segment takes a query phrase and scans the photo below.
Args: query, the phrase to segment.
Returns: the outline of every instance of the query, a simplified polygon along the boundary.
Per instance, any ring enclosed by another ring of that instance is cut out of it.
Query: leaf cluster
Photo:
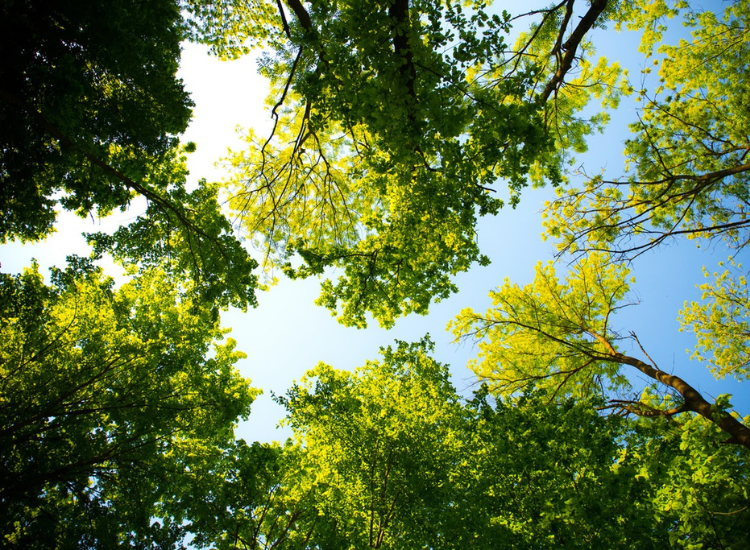
[[[490,14],[482,4],[465,10],[460,3],[396,2],[389,6],[356,1],[312,3],[306,7],[290,2],[294,16],[287,27],[287,42],[261,63],[261,72],[271,79],[273,132],[266,140],[247,133],[248,149],[229,158],[234,171],[228,186],[231,207],[239,216],[251,240],[264,251],[264,266],[271,274],[275,268],[297,277],[322,274],[330,267],[342,270],[340,278],[324,282],[319,302],[348,325],[365,326],[367,311],[384,326],[392,326],[395,318],[412,312],[425,313],[432,300],[441,300],[456,291],[450,277],[476,263],[488,262],[476,245],[474,227],[479,216],[497,213],[504,201],[492,195],[498,178],[508,184],[510,205],[515,205],[533,164],[540,178],[560,179],[556,160],[548,160],[553,141],[546,130],[538,104],[524,100],[532,86],[537,67],[532,63],[505,70],[502,61],[509,51],[505,39],[510,27],[508,14]],[[296,255],[305,262],[301,268],[292,265]]]
[[[28,547],[129,544],[147,542],[170,547],[184,536],[184,526],[159,510],[195,462],[206,459],[201,456],[232,444],[235,421],[246,416],[256,393],[233,367],[245,355],[234,350],[235,341],[219,342],[227,331],[220,328],[209,304],[181,298],[177,287],[165,273],[151,269],[115,291],[111,280],[84,261],[82,270],[57,271],[55,284],[47,287],[35,267],[15,277],[3,275],[0,287],[0,336],[1,340],[0,432],[3,470],[0,482],[3,539],[6,544]]]
[[[589,547],[656,548],[724,545],[738,548],[748,515],[742,507],[747,501],[746,449],[718,445],[720,431],[691,418],[677,429],[671,421],[648,422],[598,414],[602,399],[556,397],[544,390],[524,393],[511,400],[493,399],[490,387],[482,385],[469,400],[463,402],[449,382],[446,367],[430,358],[431,342],[425,339],[413,344],[401,342],[381,350],[381,358],[349,373],[320,363],[278,400],[287,408],[287,421],[294,430],[294,439],[278,450],[276,484],[265,489],[268,497],[250,510],[239,504],[234,508],[238,546],[249,548],[465,548],[468,544],[484,548]]]
[[[646,26],[641,49],[650,56],[664,29],[662,18],[680,15],[690,32],[690,39],[659,46],[653,64],[659,67],[656,87],[651,93],[644,87],[639,93],[638,121],[631,124],[632,138],[627,141],[624,152],[628,167],[624,176],[613,180],[598,176],[587,178],[583,187],[560,188],[557,200],[548,205],[545,224],[548,234],[559,239],[559,251],[607,250],[618,258],[632,258],[677,235],[706,240],[721,238],[734,247],[741,248],[746,244],[747,210],[748,136],[746,64],[748,55],[748,4],[743,0],[728,4],[722,14],[697,9],[679,1],[673,8],[662,2],[637,4],[640,15],[630,25]]]
[[[137,180],[145,175],[143,161],[175,147],[176,136],[186,128],[193,105],[176,75],[182,38],[181,19],[178,3],[142,0],[82,4],[72,1],[50,4],[43,2],[10,2],[2,5],[2,46],[6,59],[0,70],[0,142],[1,146],[0,239],[38,240],[53,231],[58,192],[60,205],[85,217],[92,211],[103,216],[128,205],[133,191],[104,164]]]

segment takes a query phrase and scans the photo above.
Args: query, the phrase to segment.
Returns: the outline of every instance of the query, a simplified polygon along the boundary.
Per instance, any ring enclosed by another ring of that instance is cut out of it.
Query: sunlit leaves
[[[676,17],[682,9],[686,8],[688,3],[683,0],[624,0],[614,4],[610,15],[617,23],[615,28],[620,31],[623,26],[632,31],[643,31],[639,47],[639,51],[647,57],[652,56],[654,47],[661,42],[663,36],[667,29],[667,21]]]
[[[306,547],[395,548],[401,549],[475,547],[500,549],[564,544],[580,536],[590,542],[626,547],[665,539],[667,528],[633,529],[637,523],[648,524],[653,512],[648,503],[634,509],[625,500],[640,495],[643,488],[628,467],[615,468],[620,452],[618,438],[626,433],[623,419],[603,417],[594,410],[590,400],[548,402],[543,392],[527,394],[511,402],[491,399],[485,385],[463,404],[448,380],[447,370],[429,357],[430,343],[425,340],[415,344],[402,343],[382,350],[382,361],[372,361],[351,373],[320,364],[282,398],[299,447],[295,449],[299,475],[290,475],[280,489],[282,495],[299,494],[299,503],[315,508],[318,519],[295,523],[290,532],[289,548],[306,535]],[[301,517],[296,507],[286,517]]]
[[[3,470],[0,487],[4,508],[2,532],[20,546],[43,540],[56,547],[82,536],[96,546],[148,541],[167,547],[182,537],[183,529],[161,513],[157,503],[182,482],[181,469],[231,443],[236,420],[247,415],[255,392],[233,367],[245,355],[235,350],[234,340],[219,343],[226,331],[219,328],[210,304],[180,298],[176,284],[161,271],[151,270],[114,291],[112,282],[83,260],[73,269],[55,272],[56,285],[47,288],[35,268],[15,277],[4,275],[0,287],[0,367],[3,383],[0,392],[0,430]],[[183,462],[176,460],[187,448],[190,452]]]
[[[513,50],[502,63],[498,63],[493,72],[497,78],[505,72],[520,71],[527,73],[528,83],[526,101],[539,103],[542,114],[542,123],[556,146],[545,156],[540,157],[530,175],[531,181],[537,185],[548,183],[560,183],[573,162],[575,153],[584,153],[587,149],[586,140],[591,134],[602,131],[608,120],[607,110],[617,108],[621,96],[629,91],[626,80],[627,74],[616,61],[611,63],[605,58],[595,56],[595,41],[585,33],[575,39],[570,35],[577,32],[579,18],[574,15],[575,2],[562,2],[554,6],[533,12],[540,20],[532,24],[529,30],[520,33]],[[601,109],[592,115],[582,115],[593,99],[600,99]],[[594,19],[593,27],[602,27],[611,15],[607,9]],[[554,168],[558,173],[541,171],[544,164]],[[597,9],[592,1],[590,9]],[[611,3],[596,2],[607,6]]]
[[[278,40],[282,30],[276,5],[271,0],[181,0],[180,3],[187,14],[186,25],[189,38],[197,42],[209,45],[213,53],[225,59],[232,59],[248,53],[252,49]]]
[[[449,381],[446,367],[434,361],[428,354],[433,344],[426,340],[417,344],[398,343],[396,349],[389,347],[382,350],[383,361],[369,363],[350,374],[321,364],[313,370],[281,400],[288,410],[288,418],[299,444],[303,446],[302,465],[314,486],[315,504],[322,521],[335,527],[338,540],[347,542],[355,548],[416,548],[422,546],[429,530],[419,510],[440,506],[444,492],[449,490],[449,473],[460,445],[458,398]]]
[[[589,178],[584,187],[563,190],[556,201],[549,205],[545,224],[548,234],[561,238],[559,250],[608,250],[617,255],[633,257],[675,235],[709,239],[721,236],[738,249],[746,244],[745,228],[748,222],[748,142],[747,63],[750,39],[747,29],[750,9],[746,1],[740,0],[727,6],[721,16],[709,11],[698,11],[679,3],[686,25],[691,31],[691,39],[659,46],[654,64],[659,66],[658,83],[653,93],[642,89],[638,121],[630,125],[634,136],[626,142],[625,155],[629,168],[625,177],[607,181],[600,177]],[[644,15],[639,24],[653,25],[657,36],[662,36],[657,19],[675,14],[664,4],[658,2],[638,9],[657,12]],[[651,39],[645,38],[647,52],[652,50]]]
[[[469,309],[462,311],[452,324],[456,338],[471,336],[479,340],[481,362],[471,365],[475,372],[500,394],[509,397],[526,388],[547,388],[551,395],[573,395],[579,397],[602,394],[607,390],[628,388],[627,380],[619,371],[619,365],[606,362],[611,351],[606,345],[618,337],[612,325],[612,317],[621,307],[629,289],[628,269],[623,265],[607,264],[602,255],[592,255],[579,263],[562,281],[557,278],[553,264],[538,264],[534,283],[521,287],[507,280],[500,289],[490,292],[494,306],[484,314],[478,314]]]
[[[747,274],[742,271],[740,266],[730,259],[731,267],[721,273],[713,272],[713,282],[702,284],[699,288],[703,291],[700,302],[685,303],[684,309],[680,311],[681,330],[689,330],[695,333],[698,342],[692,357],[709,363],[711,370],[718,379],[730,375],[740,380],[747,379],[750,374],[750,324],[749,320],[750,298],[747,283]],[[704,270],[705,277],[710,278],[709,273]]]
[[[350,165],[351,158],[341,158],[341,151],[352,148],[351,139],[343,132],[328,128],[324,134],[310,127],[302,110],[286,116],[284,123],[271,142],[257,138],[251,130],[246,137],[247,150],[234,154],[229,160],[235,171],[228,186],[230,194],[229,208],[242,214],[241,225],[255,247],[264,251],[264,266],[268,271],[286,264],[298,240],[310,247],[317,247],[324,243],[345,246],[358,240],[358,230],[373,205],[364,201],[366,195],[362,189],[368,184],[351,175],[358,167]]]
[[[481,8],[465,12],[459,5],[412,1],[405,12],[368,2],[312,3],[304,16],[295,8],[296,20],[305,32],[290,34],[290,42],[262,60],[261,71],[272,80],[274,132],[267,140],[248,135],[249,150],[231,156],[230,206],[253,242],[263,249],[266,269],[280,268],[293,277],[325,274],[328,267],[339,268],[340,277],[324,281],[319,302],[336,314],[345,325],[365,326],[368,312],[383,326],[391,326],[396,318],[412,312],[425,313],[430,303],[456,292],[451,277],[476,262],[486,263],[475,242],[474,228],[478,216],[497,213],[504,202],[492,195],[499,178],[508,183],[510,204],[516,204],[532,164],[539,176],[557,180],[556,161],[547,159],[553,142],[546,134],[537,105],[523,101],[532,67],[497,75],[490,69],[506,48],[503,38],[508,29],[508,14],[488,16]]]

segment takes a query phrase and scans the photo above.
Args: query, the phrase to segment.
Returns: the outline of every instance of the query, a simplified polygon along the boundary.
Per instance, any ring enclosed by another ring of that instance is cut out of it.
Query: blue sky
[[[268,441],[289,436],[289,431],[274,429],[284,412],[270,400],[270,392],[282,393],[297,379],[320,360],[337,368],[352,369],[377,356],[378,347],[393,343],[394,339],[414,341],[429,333],[436,344],[436,359],[451,364],[455,387],[468,392],[475,380],[465,366],[478,350],[469,343],[455,345],[445,329],[447,322],[466,306],[482,312],[491,305],[487,293],[508,277],[517,284],[526,284],[533,278],[535,262],[552,260],[552,244],[541,241],[541,209],[544,201],[553,197],[553,189],[526,190],[517,209],[505,209],[495,218],[482,219],[477,231],[481,248],[492,260],[490,267],[476,267],[456,278],[460,293],[432,307],[429,316],[412,316],[398,321],[394,329],[386,332],[375,325],[363,330],[342,327],[325,310],[312,304],[318,293],[318,280],[294,281],[283,280],[268,292],[258,292],[259,308],[247,312],[229,311],[222,316],[223,324],[233,328],[231,335],[248,357],[238,365],[244,375],[266,392],[254,405],[251,420],[240,427],[237,435],[248,440]],[[677,241],[640,257],[632,267],[637,280],[634,295],[641,303],[621,313],[616,325],[624,333],[635,331],[646,349],[663,370],[674,371],[708,396],[734,392],[733,405],[741,414],[750,414],[750,395],[730,379],[717,383],[703,365],[690,361],[686,350],[694,345],[693,335],[678,332],[677,313],[684,302],[700,298],[695,285],[703,282],[702,265],[712,270],[731,253],[720,245],[707,250],[698,250],[693,242]],[[197,142],[197,152],[188,160],[192,178],[222,179],[223,172],[213,164],[226,153],[228,147],[242,147],[234,132],[237,125],[254,127],[262,136],[269,127],[268,109],[264,107],[267,85],[258,74],[252,57],[225,63],[207,55],[205,48],[187,43],[183,52],[181,75],[196,104],[193,119],[184,140]],[[132,212],[110,220],[81,220],[63,213],[56,235],[37,245],[4,244],[0,249],[0,261],[5,272],[18,272],[35,256],[43,268],[63,264],[66,254],[88,254],[79,232],[110,229],[138,213],[137,203]],[[597,172],[602,166],[615,173],[622,167],[622,143],[629,133],[625,125],[635,118],[635,103],[626,99],[605,134],[594,138],[589,153],[581,158],[589,172]],[[637,80],[642,60],[637,51],[637,37],[618,34],[610,30],[594,34],[599,53],[619,57]],[[111,266],[106,269],[113,274],[121,270]]]

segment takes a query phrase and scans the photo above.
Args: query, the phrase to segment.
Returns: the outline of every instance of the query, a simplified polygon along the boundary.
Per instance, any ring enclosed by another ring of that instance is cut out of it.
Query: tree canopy
[[[179,145],[178,135],[184,132],[191,115],[192,102],[176,75],[179,64],[180,42],[186,35],[179,1],[143,0],[82,3],[73,0],[51,4],[40,1],[3,3],[0,33],[6,60],[0,67],[0,164],[0,243],[9,240],[35,241],[53,232],[58,206],[82,216],[105,216],[117,209],[124,210],[139,196],[149,202],[148,213],[112,237],[96,239],[99,250],[110,250],[117,259],[136,264],[152,264],[169,256],[221,305],[254,306],[255,277],[250,273],[258,264],[246,254],[219,207],[214,188],[205,184],[190,194],[186,189],[185,153],[192,151],[196,144]],[[171,269],[171,261],[161,267]]]
[[[392,326],[395,318],[412,312],[426,313],[430,303],[457,291],[450,277],[476,263],[487,264],[475,240],[477,217],[497,213],[506,201],[495,195],[498,180],[507,184],[509,205],[517,204],[522,188],[531,183],[560,183],[566,154],[554,146],[584,148],[583,136],[599,125],[601,116],[586,121],[577,116],[589,101],[589,93],[561,91],[569,67],[583,36],[606,2],[595,3],[564,45],[568,53],[560,60],[561,38],[574,23],[560,17],[565,3],[545,11],[542,27],[512,45],[508,38],[513,22],[508,12],[491,13],[483,3],[399,1],[390,4],[358,2],[289,3],[290,21],[279,3],[281,25],[266,39],[275,52],[262,57],[261,72],[271,80],[274,127],[270,136],[247,135],[248,149],[230,157],[235,172],[229,183],[230,204],[255,244],[263,250],[265,266],[298,278],[323,273],[326,267],[338,267],[343,274],[335,281],[326,279],[318,303],[333,311],[345,325],[365,326],[368,311],[382,326]],[[593,68],[584,61],[580,72],[570,83],[572,88],[588,86],[596,96],[608,91],[607,104],[616,105],[618,68],[604,62]],[[303,262],[300,267],[291,261],[296,253]]]
[[[514,14],[480,0],[284,0],[150,0],[47,3],[35,0],[0,5],[0,201],[0,240],[34,242],[52,235],[60,208],[90,217],[141,208],[116,231],[86,234],[90,257],[71,256],[45,280],[36,262],[21,273],[0,273],[0,532],[4,546],[29,548],[156,547],[335,549],[618,547],[744,548],[750,528],[750,419],[733,411],[730,394],[708,395],[680,360],[670,369],[621,323],[621,310],[638,302],[632,269],[642,254],[683,238],[733,254],[714,272],[706,268],[700,296],[676,311],[682,331],[696,335],[692,355],[717,377],[745,382],[749,369],[748,288],[741,255],[748,240],[748,0],[734,0],[712,10],[681,0],[564,0]],[[379,358],[347,371],[320,362],[275,398],[293,435],[285,442],[245,442],[234,434],[259,392],[236,369],[244,355],[220,324],[222,311],[256,305],[255,289],[279,276],[322,279],[318,301],[345,325],[364,329],[373,319],[386,329],[458,291],[455,275],[490,262],[478,245],[478,223],[522,202],[525,188],[547,185],[557,193],[544,209],[544,235],[555,243],[556,261],[538,263],[531,283],[505,282],[489,294],[493,304],[484,314],[467,307],[450,324],[455,338],[477,343],[473,391],[457,391],[429,336],[381,348]],[[244,148],[228,153],[226,180],[188,182],[187,159],[197,144],[182,140],[194,105],[177,75],[182,40],[204,43],[216,56],[232,60],[260,47],[259,72],[271,82],[269,134],[244,129]],[[628,97],[638,98],[621,174],[574,167],[596,133],[605,131],[611,114]],[[623,28],[638,32],[645,64],[638,84],[617,59],[598,57],[595,45]],[[127,272],[118,284],[96,265],[107,254]],[[685,29],[675,43],[669,34],[679,24]]]
[[[663,16],[679,16],[690,31],[690,40],[681,39],[677,45],[661,44],[654,55],[654,45],[664,28],[643,35],[642,49],[658,70],[658,82],[654,90],[640,89],[638,120],[631,125],[632,138],[627,141],[624,153],[628,163],[628,172],[621,178],[611,180],[601,175],[586,179],[585,186],[560,189],[559,199],[549,207],[547,229],[551,235],[560,237],[560,250],[605,250],[619,257],[630,258],[677,235],[710,240],[721,237],[737,249],[747,244],[748,173],[750,169],[748,161],[749,142],[747,62],[750,49],[750,35],[747,30],[750,7],[746,1],[730,2],[722,13],[699,10],[679,1],[671,12],[664,4],[656,3],[653,13]]]
[[[192,103],[175,74],[179,65],[180,19],[178,2],[96,2],[86,5],[72,1],[51,4],[33,1],[3,3],[2,43],[6,58],[2,66],[2,196],[3,221],[0,234],[4,243],[6,238],[37,239],[49,233],[55,220],[55,192],[62,191],[61,206],[87,216],[92,210],[103,216],[128,204],[134,190],[122,176],[138,181],[152,172],[143,160],[163,155],[175,146],[176,138],[187,127]]]
[[[1,356],[0,431],[3,470],[0,485],[3,536],[6,543],[32,548],[141,544],[171,545],[182,538],[183,526],[161,512],[174,489],[205,454],[233,445],[233,427],[239,417],[247,417],[255,392],[233,367],[245,355],[234,350],[235,341],[218,342],[225,336],[210,308],[210,303],[181,298],[177,286],[163,273],[155,269],[114,290],[112,281],[84,264],[81,269],[55,272],[53,286],[47,286],[34,268],[14,277],[3,274],[0,289]]]
[[[545,387],[555,395],[604,396],[631,388],[620,368],[630,366],[654,381],[655,392],[646,391],[643,400],[612,400],[612,406],[636,415],[649,416],[671,416],[687,412],[697,413],[732,436],[728,441],[750,448],[750,428],[723,409],[728,405],[726,398],[720,398],[712,405],[694,388],[679,376],[663,371],[641,347],[647,361],[619,352],[617,341],[623,339],[613,328],[616,311],[624,307],[629,285],[627,269],[621,264],[606,264],[601,253],[581,261],[561,285],[552,265],[538,266],[534,283],[521,288],[508,282],[492,294],[494,306],[483,316],[468,310],[463,311],[455,320],[455,334],[459,337],[470,335],[480,339],[482,363],[473,365],[481,378],[489,380],[501,395],[510,396],[527,387]],[[709,336],[703,336],[720,344],[719,335]],[[663,385],[669,392],[665,397],[658,393]],[[704,323],[699,330],[711,331]],[[635,333],[630,336],[640,345]],[[732,365],[740,370],[744,365]]]
[[[208,516],[218,519],[219,528],[204,520],[194,528],[208,528],[218,548],[463,548],[468,545],[484,548],[590,547],[661,548],[667,546],[742,547],[749,517],[741,512],[747,501],[747,449],[720,444],[722,431],[690,418],[678,430],[663,417],[657,423],[599,414],[594,408],[605,401],[596,398],[550,400],[544,391],[529,392],[513,400],[493,399],[486,385],[467,400],[462,399],[449,381],[447,368],[431,357],[432,343],[425,339],[415,343],[400,342],[381,350],[381,358],[349,372],[320,363],[280,398],[295,436],[283,446],[248,446],[240,441],[231,460],[222,463],[223,507],[211,501]]]

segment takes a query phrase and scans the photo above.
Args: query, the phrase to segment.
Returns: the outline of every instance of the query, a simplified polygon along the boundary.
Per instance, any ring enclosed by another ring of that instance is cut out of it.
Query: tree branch
[[[405,82],[409,96],[416,102],[416,97],[414,88],[416,75],[412,52],[409,43],[409,32],[411,24],[409,17],[409,0],[395,0],[389,8],[389,16],[395,23],[393,26],[393,40],[394,50],[397,57],[404,60],[399,69],[401,75]]]
[[[0,98],[20,108],[28,114],[35,123],[43,129],[52,137],[59,141],[61,145],[82,155],[93,165],[118,180],[130,189],[156,204],[164,212],[170,212],[175,215],[182,225],[188,229],[187,235],[187,244],[190,249],[196,276],[199,281],[201,277],[201,270],[191,243],[193,233],[203,238],[214,245],[224,259],[228,267],[232,263],[227,254],[222,243],[216,238],[209,235],[199,226],[192,222],[184,212],[174,204],[157,193],[135,181],[100,158],[84,149],[53,124],[33,106],[5,91],[0,89]]]
[[[577,49],[585,35],[592,27],[601,13],[607,7],[607,0],[593,0],[588,11],[581,19],[578,25],[569,38],[562,45],[562,49],[565,53],[562,58],[552,79],[548,82],[540,96],[540,102],[546,103],[553,91],[562,83],[565,76],[570,69],[575,58]],[[564,32],[564,27],[560,32]]]
[[[728,443],[736,443],[750,449],[750,429],[726,412],[718,411],[694,388],[678,376],[672,375],[651,366],[638,359],[623,354],[615,350],[611,343],[604,337],[589,330],[590,335],[600,342],[607,352],[612,362],[632,366],[647,376],[677,391],[684,400],[684,409],[694,412],[707,419],[732,436]]]
[[[312,23],[310,15],[299,0],[287,0],[287,3],[290,7],[294,13],[298,20],[300,24],[304,29],[308,31],[312,29]]]

